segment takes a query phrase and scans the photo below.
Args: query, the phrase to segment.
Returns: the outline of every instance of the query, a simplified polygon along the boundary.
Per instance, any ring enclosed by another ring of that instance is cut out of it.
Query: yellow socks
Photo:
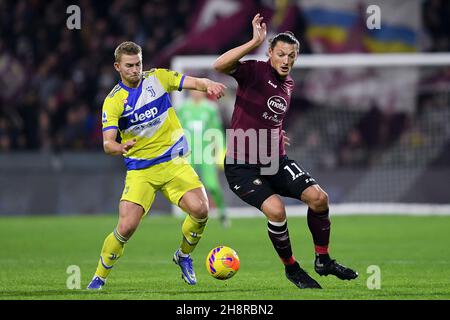
[[[124,246],[128,239],[122,236],[118,233],[117,229],[114,229],[114,232],[110,233],[106,238],[103,245],[100,257],[96,271],[95,275],[104,279],[108,276],[115,263],[122,255],[124,250]]]
[[[190,254],[194,250],[202,235],[206,225],[208,218],[200,219],[195,218],[189,215],[187,215],[183,223],[182,228],[183,239],[180,247],[182,254]]]
[[[107,236],[104,242],[95,275],[103,279],[107,278],[117,260],[123,255],[124,250],[124,246],[127,242],[129,240],[118,233],[117,229],[113,229],[115,230]],[[194,250],[202,235],[207,223],[208,218],[200,219],[195,218],[189,215],[187,215],[183,223],[182,228],[183,239],[180,248],[182,254],[189,254]]]

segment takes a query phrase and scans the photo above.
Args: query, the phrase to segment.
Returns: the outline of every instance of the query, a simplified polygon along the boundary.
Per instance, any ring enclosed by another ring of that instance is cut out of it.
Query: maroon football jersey
[[[280,79],[275,69],[271,66],[269,61],[248,60],[238,63],[237,68],[230,75],[235,78],[238,83],[236,98],[231,124],[231,130],[227,130],[227,156],[248,163],[268,164],[270,157],[276,157],[286,155],[281,132],[284,118],[289,108],[291,94],[294,87],[294,80],[289,75],[285,80]]]

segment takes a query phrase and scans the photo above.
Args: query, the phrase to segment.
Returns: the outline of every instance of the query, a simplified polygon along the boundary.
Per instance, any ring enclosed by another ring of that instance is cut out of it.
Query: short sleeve
[[[182,88],[185,75],[178,72],[167,69],[156,69],[155,73],[158,80],[166,91],[167,92],[175,91],[176,90],[181,91]]]
[[[123,111],[123,106],[122,109],[115,99],[111,98],[106,98],[103,104],[102,111],[102,131],[106,131],[112,129],[118,129],[118,124],[120,116],[121,115]]]
[[[253,77],[254,77],[254,72],[252,72],[257,62],[256,60],[247,60],[245,61],[239,61],[236,67],[230,74],[233,78],[235,78],[238,83],[241,84],[246,82]]]

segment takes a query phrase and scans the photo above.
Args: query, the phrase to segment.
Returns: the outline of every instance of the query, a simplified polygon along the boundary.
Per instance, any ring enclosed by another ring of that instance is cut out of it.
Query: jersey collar
[[[141,79],[138,86],[135,88],[129,87],[124,84],[120,79],[119,81],[119,85],[124,89],[129,92],[130,92],[134,90],[139,89],[139,87],[141,87],[143,82],[143,78],[141,78]]]

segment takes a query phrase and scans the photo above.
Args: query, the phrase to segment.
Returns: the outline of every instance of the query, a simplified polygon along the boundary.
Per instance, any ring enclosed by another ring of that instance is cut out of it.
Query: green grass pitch
[[[340,216],[332,218],[331,253],[340,262],[356,269],[360,276],[354,281],[342,281],[332,276],[320,277],[313,270],[313,249],[311,237],[304,218],[289,218],[289,228],[295,256],[300,260],[301,264],[322,286],[323,290],[299,290],[285,278],[283,268],[267,236],[266,220],[262,218],[233,219],[231,229],[223,229],[216,219],[210,219],[203,238],[193,255],[198,281],[197,286],[189,286],[182,281],[178,267],[172,263],[172,255],[180,243],[180,228],[182,220],[173,217],[147,216],[125,249],[124,255],[115,266],[104,289],[98,292],[90,292],[85,289],[95,270],[104,237],[115,228],[117,219],[115,215],[84,216],[4,217],[0,218],[0,299],[88,299],[217,300],[255,300],[368,299],[450,299],[450,217],[444,216]],[[215,245],[228,245],[237,251],[241,260],[241,268],[233,278],[225,281],[215,280],[205,270],[205,256]],[[67,267],[77,265],[81,271],[81,289],[68,289],[66,283],[68,278]],[[366,271],[370,265],[379,266],[381,273],[381,288],[369,290],[366,284],[371,274]]]

